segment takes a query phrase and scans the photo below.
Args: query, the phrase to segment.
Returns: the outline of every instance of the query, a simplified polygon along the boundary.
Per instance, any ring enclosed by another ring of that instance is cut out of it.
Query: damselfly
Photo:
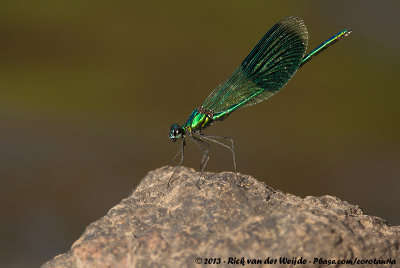
[[[180,163],[171,176],[168,185],[169,185],[174,175],[183,162],[186,143],[184,139],[189,138],[204,152],[200,167],[201,175],[203,172],[209,159],[209,141],[225,147],[230,150],[232,154],[235,172],[237,172],[233,139],[226,137],[205,135],[200,131],[216,122],[225,119],[233,112],[243,107],[247,107],[268,99],[281,89],[290,80],[297,70],[312,58],[337,41],[351,33],[351,29],[344,29],[321,44],[306,55],[308,40],[308,31],[302,19],[292,16],[283,19],[273,26],[263,37],[229,78],[222,83],[212,92],[201,106],[193,111],[188,120],[181,126],[175,123],[170,126],[169,137],[173,142],[182,137],[182,147],[176,156],[181,155]]]

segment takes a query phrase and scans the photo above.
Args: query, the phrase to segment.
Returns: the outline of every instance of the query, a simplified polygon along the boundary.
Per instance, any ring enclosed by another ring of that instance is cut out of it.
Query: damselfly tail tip
[[[352,28],[350,27],[348,28],[347,28],[344,30],[345,32],[344,36],[346,37],[350,35],[352,31]]]

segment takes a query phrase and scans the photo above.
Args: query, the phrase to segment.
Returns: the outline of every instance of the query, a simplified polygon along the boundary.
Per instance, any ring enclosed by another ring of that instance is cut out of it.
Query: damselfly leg
[[[220,145],[230,150],[232,154],[235,173],[237,173],[237,167],[235,153],[234,148],[234,144],[232,139],[228,137],[220,136],[205,135],[205,134],[199,132],[195,133],[201,137],[199,138],[202,138],[210,141]],[[215,140],[215,138],[219,139],[218,138],[230,141],[231,142],[231,146],[225,144],[217,140]]]
[[[184,159],[184,151],[186,144],[185,140],[186,139],[182,138],[182,147],[180,151],[178,151],[178,152],[174,157],[172,161],[175,160],[175,159],[180,152],[181,152],[181,159],[178,165],[175,169],[168,182],[167,188],[168,187],[169,187],[171,182],[173,182],[173,177],[179,168],[182,164]]]
[[[240,177],[241,178],[241,182],[243,182],[243,178],[239,176],[237,169],[236,159],[235,155],[234,144],[233,139],[228,137],[222,136],[206,135],[202,133],[198,132],[195,133],[200,136],[199,137],[199,138],[208,140],[224,147],[230,150],[232,154],[234,169],[236,177],[236,178]],[[232,144],[230,146],[224,143],[217,140],[215,139],[221,139],[225,141],[225,142],[228,141]]]
[[[188,136],[191,137],[193,141],[203,153],[203,155],[200,167],[200,175],[197,183],[196,185],[200,190],[199,184],[205,168],[208,162],[209,158],[209,149],[210,145],[206,142],[192,135]],[[207,147],[202,147],[202,145],[204,145]]]

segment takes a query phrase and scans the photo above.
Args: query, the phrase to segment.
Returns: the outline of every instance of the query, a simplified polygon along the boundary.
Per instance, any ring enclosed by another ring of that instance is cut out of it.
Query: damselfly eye
[[[181,135],[182,133],[182,129],[179,125],[175,123],[176,124],[172,124],[170,128],[169,136],[171,140],[175,142],[177,138],[178,139]]]

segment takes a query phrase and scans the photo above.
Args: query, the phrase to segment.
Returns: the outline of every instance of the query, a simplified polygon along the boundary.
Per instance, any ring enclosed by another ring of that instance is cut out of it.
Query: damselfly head
[[[177,124],[175,123],[171,125],[169,134],[169,138],[174,142],[179,138],[181,137],[183,133],[183,129]]]

